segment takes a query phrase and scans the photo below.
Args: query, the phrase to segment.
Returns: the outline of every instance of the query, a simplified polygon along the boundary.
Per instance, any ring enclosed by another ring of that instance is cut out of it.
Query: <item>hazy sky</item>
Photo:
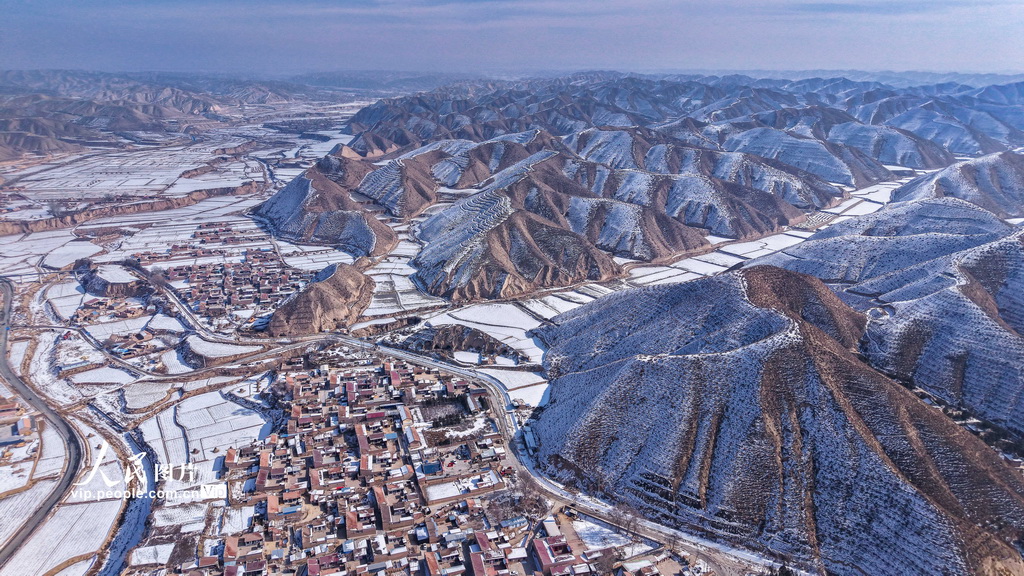
[[[263,72],[281,74],[318,70],[378,69],[486,72],[601,68],[640,71],[696,69],[806,69],[921,70],[975,72],[1024,72],[1024,0],[862,0],[649,0],[383,0],[316,2],[293,0],[140,0],[131,2],[107,0],[0,1],[0,68],[75,68],[109,70],[178,70]]]

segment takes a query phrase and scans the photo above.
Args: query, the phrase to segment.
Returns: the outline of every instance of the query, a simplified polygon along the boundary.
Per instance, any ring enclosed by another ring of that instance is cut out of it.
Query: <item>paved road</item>
[[[3,315],[0,319],[0,376],[26,401],[45,418],[48,423],[57,431],[65,445],[67,457],[62,477],[52,492],[26,520],[15,534],[0,550],[0,566],[4,565],[39,526],[55,506],[60,502],[71,487],[82,461],[83,445],[77,433],[67,420],[48,406],[45,401],[33,392],[20,377],[15,374],[8,363],[6,350],[11,310],[14,297],[12,285],[5,279],[0,279],[0,289],[3,293],[4,304]],[[14,520],[5,518],[4,522]]]

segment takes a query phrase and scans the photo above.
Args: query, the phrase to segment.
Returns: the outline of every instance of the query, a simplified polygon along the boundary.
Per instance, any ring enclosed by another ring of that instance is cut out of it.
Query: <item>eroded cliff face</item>
[[[22,234],[32,232],[39,232],[73,227],[79,224],[100,218],[129,215],[143,212],[167,210],[189,206],[212,197],[231,195],[246,195],[258,193],[261,186],[253,181],[238,187],[217,188],[194,191],[182,196],[172,198],[105,205],[64,216],[31,220],[0,220],[0,235]]]
[[[114,264],[103,264],[82,272],[80,279],[82,285],[89,294],[101,297],[139,297],[148,295],[154,291],[149,282],[122,266]]]
[[[293,336],[311,334],[348,327],[356,321],[369,304],[373,292],[374,282],[370,277],[363,274],[355,267],[343,264],[334,264],[323,271],[304,289],[282,305],[275,311],[266,331],[273,336]]]
[[[867,327],[866,317],[843,303],[819,279],[764,266],[686,283],[617,293],[555,318],[539,335],[550,345],[544,362],[552,379],[551,400],[533,426],[540,441],[539,457],[547,472],[635,508],[661,522],[715,535],[755,550],[798,558],[805,568],[833,573],[912,574],[995,574],[1024,570],[1020,555],[1010,545],[1024,527],[1024,481],[987,446],[910,392],[861,361],[854,353]]]

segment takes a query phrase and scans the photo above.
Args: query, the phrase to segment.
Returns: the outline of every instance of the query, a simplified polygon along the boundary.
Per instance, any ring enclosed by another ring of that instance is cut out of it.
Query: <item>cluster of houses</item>
[[[247,487],[231,506],[255,506],[256,514],[247,532],[225,537],[222,555],[206,557],[177,568],[185,574],[239,576],[298,574],[313,576],[369,574],[444,575],[582,575],[580,556],[559,554],[557,563],[537,563],[544,549],[530,538],[530,523],[521,516],[499,522],[487,516],[484,496],[506,488],[512,470],[504,440],[490,414],[486,391],[469,382],[422,367],[370,356],[338,363],[331,361],[310,369],[282,371],[278,376],[286,390],[287,421],[281,431],[253,444],[227,450],[224,463],[230,481]],[[435,415],[456,411],[466,416],[458,424],[439,426]]]
[[[119,319],[130,319],[142,316],[146,313],[145,307],[136,300],[123,298],[90,297],[83,301],[74,313],[72,320],[75,324],[82,325]]]
[[[191,241],[184,244],[173,244],[168,252],[149,252],[132,254],[143,266],[181,259],[199,259],[212,256],[225,255],[226,251],[211,247],[217,244],[243,244],[249,242],[241,232],[234,230],[231,226],[213,222],[207,222],[199,225],[191,237]]]
[[[224,463],[229,482],[247,487],[229,503],[236,507],[252,507],[256,512],[246,532],[225,537],[220,555],[203,557],[176,570],[192,576],[340,576],[365,575],[449,576],[578,576],[602,574],[594,560],[613,550],[586,551],[581,541],[571,544],[552,520],[532,524],[523,514],[495,518],[486,501],[514,482],[505,440],[492,419],[486,391],[465,380],[430,369],[366,354],[362,359],[328,360],[313,369],[300,369],[295,361],[278,376],[283,385],[287,420],[280,431],[250,445],[226,451]],[[433,416],[456,409],[468,416],[454,426]],[[618,569],[618,574],[656,576],[659,572],[646,565],[636,572]]]
[[[301,288],[311,280],[313,272],[289,268],[272,249],[247,249],[241,263],[191,264],[167,268],[167,277],[170,282],[187,281],[187,286],[178,290],[182,298],[195,312],[205,316],[216,317],[233,312],[237,313],[244,310],[271,311],[284,299]]]
[[[199,224],[188,243],[174,244],[165,252],[144,252],[131,255],[144,266],[194,260],[188,264],[169,265],[164,271],[167,280],[178,289],[179,295],[196,313],[209,317],[220,317],[231,313],[254,314],[275,309],[280,302],[310,281],[314,272],[290,268],[272,248],[236,247],[232,249],[214,248],[219,245],[240,245],[252,242],[242,231],[235,230],[229,225],[213,222]],[[223,262],[223,257],[237,255],[241,249],[243,256],[242,262]]]

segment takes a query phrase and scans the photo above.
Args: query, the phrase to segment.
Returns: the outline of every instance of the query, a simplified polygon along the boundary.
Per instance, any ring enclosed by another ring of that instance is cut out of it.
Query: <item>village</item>
[[[350,357],[345,349],[332,348],[307,359],[292,359],[271,388],[284,399],[281,406],[288,418],[282,429],[263,439],[225,451],[221,472],[229,485],[229,507],[252,514],[240,522],[241,531],[227,535],[205,534],[202,543],[186,542],[211,553],[178,565],[175,573],[208,576],[399,574],[431,576],[465,574],[474,576],[529,575],[560,576],[590,574],[644,575],[701,573],[701,562],[688,568],[686,558],[591,519],[587,521],[572,509],[550,508],[530,479],[519,472],[494,415],[487,390],[463,379],[374,354]]]
[[[305,285],[314,275],[312,271],[292,268],[283,262],[279,254],[269,247],[255,248],[251,246],[243,248],[240,263],[229,259],[212,261],[207,257],[226,255],[226,251],[214,246],[228,246],[250,243],[244,231],[236,231],[229,225],[214,223],[199,224],[189,243],[173,244],[166,253],[145,252],[133,255],[143,267],[148,267],[157,278],[177,288],[182,299],[196,313],[204,317],[217,318],[230,314],[251,324],[261,315],[272,312],[281,301]],[[160,264],[193,258],[191,263],[171,265],[164,269]]]

